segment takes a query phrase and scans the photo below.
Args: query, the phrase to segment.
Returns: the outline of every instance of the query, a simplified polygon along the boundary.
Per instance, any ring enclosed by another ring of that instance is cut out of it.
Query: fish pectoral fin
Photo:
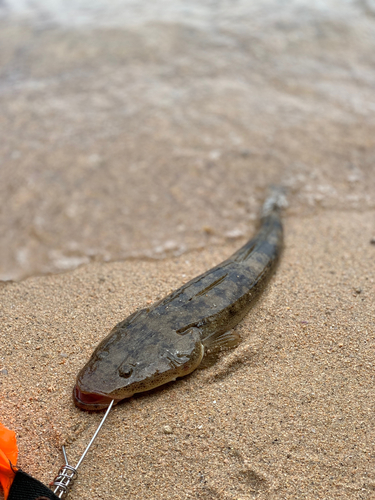
[[[237,346],[241,341],[241,337],[238,332],[234,330],[230,330],[225,332],[216,332],[201,340],[206,350],[213,351],[219,350],[225,348],[233,348]]]
[[[177,368],[184,364],[189,360],[188,357],[187,357],[180,353],[175,353],[171,351],[167,350],[164,356],[163,356],[169,363],[173,368]]]

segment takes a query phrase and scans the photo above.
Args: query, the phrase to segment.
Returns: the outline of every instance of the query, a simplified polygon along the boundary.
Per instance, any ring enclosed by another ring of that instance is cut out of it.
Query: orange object
[[[4,490],[4,495],[6,500],[9,492],[10,487],[14,478],[15,473],[12,469],[11,464],[14,466],[16,465],[18,454],[18,449],[16,441],[16,437],[15,432],[8,429],[2,424],[0,422],[0,482]]]

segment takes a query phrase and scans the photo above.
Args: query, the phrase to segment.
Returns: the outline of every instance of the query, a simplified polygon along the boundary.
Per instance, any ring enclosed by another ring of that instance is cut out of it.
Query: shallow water
[[[3,0],[0,5],[2,15],[11,19],[23,17],[34,24],[43,25],[54,23],[61,26],[76,27],[88,26],[93,27],[122,27],[132,25],[137,25],[155,21],[164,22],[183,22],[207,30],[214,26],[227,27],[233,23],[233,27],[238,29],[239,24],[246,24],[250,21],[256,24],[266,24],[272,19],[278,21],[290,15],[302,14],[308,17],[319,15],[335,19],[351,17],[366,10],[368,15],[375,6],[374,0],[363,0],[359,1],[351,0],[257,0],[208,0],[204,1],[194,0],[187,2],[183,0],[144,0],[140,2],[133,0],[113,0],[109,3],[103,0]]]
[[[289,217],[321,210],[363,210],[374,208],[375,112],[375,4],[372,0],[342,1],[215,1],[208,2],[144,1],[33,1],[0,1],[0,182],[1,210],[0,279],[20,279],[28,275],[68,270],[88,261],[148,257],[161,257],[212,244],[251,235],[268,183],[281,183],[289,187]]]

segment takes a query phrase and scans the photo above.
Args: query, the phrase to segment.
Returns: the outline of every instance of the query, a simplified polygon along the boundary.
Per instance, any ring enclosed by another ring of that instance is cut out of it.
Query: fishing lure
[[[78,469],[85,457],[101,429],[112,407],[113,401],[108,407],[106,412],[94,434],[77,463],[75,467],[69,464],[64,446],[62,449],[65,460],[65,464],[60,468],[59,472],[51,484],[49,488],[35,478],[20,469],[16,466],[18,451],[15,432],[8,429],[0,423],[0,483],[4,491],[4,500],[57,500],[65,497],[74,480],[78,477]]]

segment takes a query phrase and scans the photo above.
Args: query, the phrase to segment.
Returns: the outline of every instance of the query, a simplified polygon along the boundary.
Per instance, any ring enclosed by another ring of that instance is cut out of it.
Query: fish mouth
[[[114,398],[109,397],[101,394],[89,393],[82,392],[75,384],[73,391],[73,400],[76,406],[81,409],[89,411],[97,411],[102,410],[107,408]],[[120,401],[115,399],[114,405]]]

